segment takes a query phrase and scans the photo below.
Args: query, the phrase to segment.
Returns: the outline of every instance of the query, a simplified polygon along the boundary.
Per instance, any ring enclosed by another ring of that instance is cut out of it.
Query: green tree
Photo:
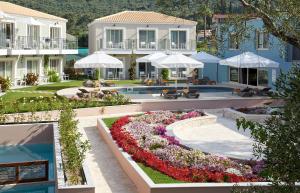
[[[130,80],[134,80],[136,77],[136,56],[132,50],[132,54],[130,56],[130,66],[128,70],[129,74],[129,76]]]
[[[299,31],[300,23],[300,0],[239,0],[245,8],[246,14],[253,13],[262,19],[266,28],[270,33],[279,38],[283,41],[300,48],[300,29]]]

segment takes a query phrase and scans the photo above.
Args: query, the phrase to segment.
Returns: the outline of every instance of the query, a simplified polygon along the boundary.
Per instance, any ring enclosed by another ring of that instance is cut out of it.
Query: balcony
[[[136,39],[127,39],[122,42],[115,43],[110,41],[111,42],[104,42],[104,39],[101,39],[97,40],[97,50],[102,50],[113,53],[118,54],[118,53],[122,54],[131,53],[133,50],[134,52],[143,54],[143,53],[147,54],[147,52],[156,51],[164,51],[185,52],[189,53],[190,52],[194,52],[196,49],[196,40],[189,40],[186,42],[173,42],[172,43],[170,39],[160,39],[156,42],[147,42],[139,41]]]
[[[47,37],[38,38],[25,36],[17,36],[14,40],[14,38],[10,39],[6,39],[0,38],[0,49],[5,49],[9,51],[7,53],[12,55],[19,54],[73,54],[77,54],[78,50],[78,44],[77,40],[69,40],[61,38],[53,39],[51,39]]]

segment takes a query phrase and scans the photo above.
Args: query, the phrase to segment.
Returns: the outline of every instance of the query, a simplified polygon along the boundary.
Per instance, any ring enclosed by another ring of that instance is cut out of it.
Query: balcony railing
[[[44,49],[49,50],[53,50],[58,49],[56,50],[69,49],[78,49],[78,41],[76,40],[70,40],[59,38],[53,39],[46,37],[38,38],[26,36],[18,36],[14,39],[10,39],[0,38],[0,49],[12,49],[31,50],[33,49],[37,50]]]
[[[185,42],[173,42],[169,39],[160,39],[156,42],[147,42],[139,41],[135,39],[128,39],[123,42],[113,43],[115,42],[104,42],[104,40],[102,39],[97,40],[98,50],[159,50],[188,51],[192,51],[196,49],[196,40],[189,40]]]

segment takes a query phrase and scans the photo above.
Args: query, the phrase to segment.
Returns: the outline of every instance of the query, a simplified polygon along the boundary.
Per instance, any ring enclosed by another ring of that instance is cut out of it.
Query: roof
[[[50,19],[55,20],[62,20],[67,21],[66,19],[52,15],[38,11],[28,8],[11,3],[2,1],[0,1],[0,11],[1,11],[8,14],[12,14],[23,15],[38,18]]]
[[[197,25],[197,22],[180,18],[163,14],[161,13],[150,11],[124,11],[115,14],[99,18],[94,20],[94,22],[113,23],[129,23],[140,24],[138,23],[145,24],[170,24],[191,25]]]

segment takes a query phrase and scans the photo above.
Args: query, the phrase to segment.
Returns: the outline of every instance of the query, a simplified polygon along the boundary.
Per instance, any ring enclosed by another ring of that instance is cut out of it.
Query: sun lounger
[[[175,90],[170,90],[172,91],[168,90],[163,90],[161,94],[161,96],[162,96],[167,99],[176,99],[181,95]]]
[[[255,93],[255,91],[251,88],[247,87],[243,89],[237,88],[233,89],[232,94],[237,94],[238,96],[245,97],[252,97]]]
[[[265,87],[267,88],[264,88],[260,90],[257,91],[257,95],[260,96],[269,96],[273,93],[272,92],[270,87]]]
[[[187,98],[199,98],[200,95],[198,91],[196,90],[192,90],[184,89],[183,92],[183,96]]]
[[[91,97],[91,93],[85,89],[80,88],[80,89],[77,90],[81,91],[77,93],[77,96],[80,98],[90,98]]]

